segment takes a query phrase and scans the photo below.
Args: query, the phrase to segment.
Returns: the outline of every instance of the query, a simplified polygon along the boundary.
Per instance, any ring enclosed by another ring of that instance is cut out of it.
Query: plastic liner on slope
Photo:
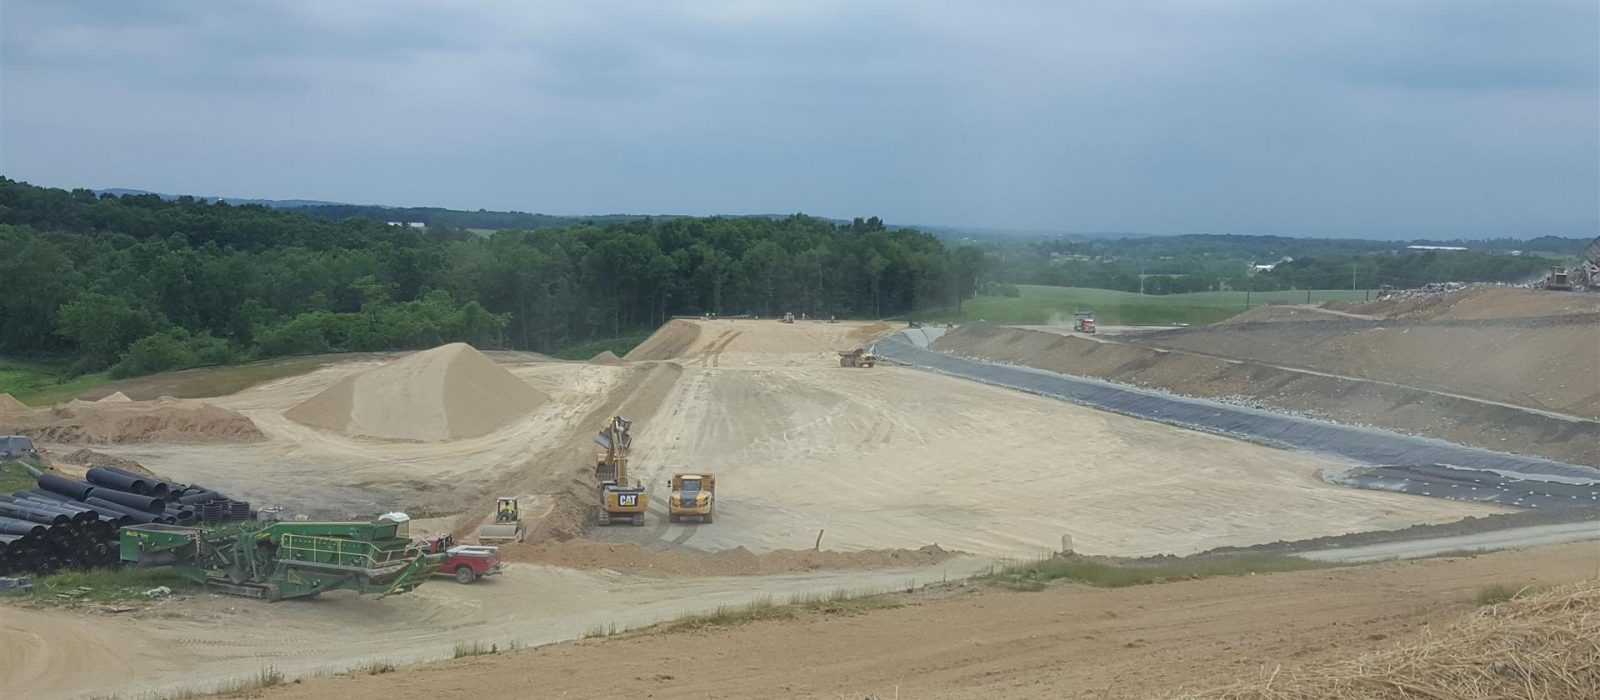
[[[1522,507],[1591,506],[1600,501],[1600,469],[1456,445],[1439,440],[1362,427],[1343,425],[1205,400],[1160,393],[1093,379],[1059,374],[1031,368],[989,363],[925,349],[941,332],[915,328],[886,338],[875,345],[875,353],[897,363],[1061,399],[1121,414],[1224,435],[1286,449],[1305,451],[1347,460],[1369,468],[1324,476],[1330,481],[1352,486]]]

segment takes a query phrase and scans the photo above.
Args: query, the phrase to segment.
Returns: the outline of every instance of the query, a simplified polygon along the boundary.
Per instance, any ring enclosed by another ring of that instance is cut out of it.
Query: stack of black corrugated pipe
[[[90,467],[85,482],[50,473],[37,473],[37,488],[0,496],[0,576],[21,573],[49,573],[65,569],[92,568],[118,564],[118,532],[124,525],[153,523],[191,525],[249,519],[253,515],[247,502],[234,501],[204,487],[166,482],[113,467]]]

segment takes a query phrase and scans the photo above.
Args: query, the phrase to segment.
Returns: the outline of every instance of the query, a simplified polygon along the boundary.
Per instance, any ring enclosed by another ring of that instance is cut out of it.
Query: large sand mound
[[[353,436],[416,441],[437,441],[477,437],[491,433],[549,400],[547,395],[522,381],[467,344],[455,343],[412,354],[375,369],[348,377],[285,413],[296,422]]]
[[[615,365],[621,363],[623,360],[610,350],[606,350],[598,354],[589,360],[589,363],[603,365]]]
[[[1319,308],[1293,305],[1268,305],[1252,308],[1223,321],[1226,324],[1235,324],[1257,322],[1281,322],[1345,320],[1351,318],[1346,315]]]
[[[122,392],[118,391],[97,400],[100,403],[120,403],[133,401],[132,399]]]
[[[21,434],[42,442],[63,443],[113,443],[167,441],[176,442],[231,441],[249,441],[263,439],[263,435],[250,419],[236,412],[208,404],[165,397],[161,400],[102,403],[78,401],[45,409],[0,410],[0,434]]]

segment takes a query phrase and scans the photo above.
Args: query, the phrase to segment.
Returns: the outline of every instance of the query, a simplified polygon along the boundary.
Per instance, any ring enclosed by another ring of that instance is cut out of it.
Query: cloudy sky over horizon
[[[558,213],[806,213],[837,217],[880,215],[890,222],[1043,230],[1370,236],[1547,233],[1593,235],[1600,226],[1600,4],[1590,0],[1457,1],[871,2],[267,2],[3,0],[0,17],[0,175],[56,187],[126,187],[173,193]]]

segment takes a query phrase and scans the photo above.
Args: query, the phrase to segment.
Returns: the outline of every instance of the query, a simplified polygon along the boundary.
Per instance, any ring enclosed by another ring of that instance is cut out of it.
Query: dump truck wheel
[[[708,524],[713,522],[713,516],[710,512],[703,517],[703,522]]]
[[[469,584],[474,582],[477,577],[475,573],[469,566],[461,565],[456,568],[454,576],[455,580],[461,584]]]
[[[635,526],[644,526],[644,515],[641,513],[637,513],[633,515],[631,524]]]
[[[669,522],[675,523],[680,521],[680,516],[677,514],[669,514]]]

